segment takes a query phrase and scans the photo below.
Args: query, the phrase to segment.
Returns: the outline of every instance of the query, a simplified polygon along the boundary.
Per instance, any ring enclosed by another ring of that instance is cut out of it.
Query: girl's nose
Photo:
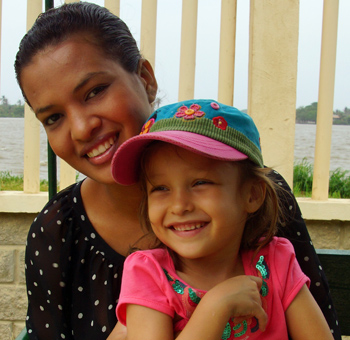
[[[190,194],[187,190],[181,190],[174,194],[171,204],[171,210],[172,214],[180,216],[193,211],[195,206]]]
[[[78,141],[89,141],[94,135],[101,125],[101,119],[97,116],[84,111],[85,110],[79,110],[75,109],[68,113],[70,118],[69,121],[72,139]]]

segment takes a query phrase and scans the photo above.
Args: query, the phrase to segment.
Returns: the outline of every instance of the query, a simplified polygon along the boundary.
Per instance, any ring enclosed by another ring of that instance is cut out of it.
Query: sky
[[[181,8],[182,0],[158,0],[157,38],[155,71],[159,87],[158,97],[162,100],[162,105],[177,101],[181,27]],[[318,101],[318,88],[322,26],[323,0],[300,0],[300,13],[297,100],[296,107],[305,106]],[[217,99],[219,47],[220,9],[221,0],[198,0],[198,22],[195,97]],[[1,68],[0,73],[0,96],[6,96],[11,104],[23,99],[14,75],[13,64],[19,43],[26,31],[26,0],[2,0]],[[335,80],[334,109],[344,110],[345,107],[350,107],[349,89],[350,85],[350,43],[349,39],[350,25],[350,0],[339,0],[339,12],[336,73]],[[238,0],[237,11],[237,22],[234,106],[244,110],[247,106],[248,71],[249,0]],[[140,36],[141,0],[121,0],[121,17],[128,25],[138,43]],[[103,6],[104,0],[90,0]],[[62,4],[64,0],[55,0],[55,6]]]

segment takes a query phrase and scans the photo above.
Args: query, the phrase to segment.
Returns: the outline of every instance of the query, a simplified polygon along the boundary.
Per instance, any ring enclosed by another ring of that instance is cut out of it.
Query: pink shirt
[[[252,262],[253,250],[241,253],[245,274],[261,277],[264,283],[261,292],[263,306],[268,315],[268,322],[266,332],[259,331],[257,319],[252,318],[239,324],[235,323],[233,319],[228,320],[222,339],[269,339],[288,340],[288,335],[285,317],[286,310],[304,284],[309,285],[309,279],[303,274],[295,257],[293,246],[287,239],[275,237],[268,245],[261,250]],[[137,304],[163,312],[173,318],[177,313],[182,319],[175,324],[174,331],[182,330],[186,324],[200,300],[206,292],[189,286],[176,273],[173,261],[166,249],[153,249],[155,250],[138,251],[128,256],[125,262],[120,296],[117,308],[117,319],[126,325],[126,304]]]

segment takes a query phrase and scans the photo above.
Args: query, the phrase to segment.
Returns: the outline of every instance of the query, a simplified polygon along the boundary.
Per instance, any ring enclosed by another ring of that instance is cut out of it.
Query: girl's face
[[[154,232],[159,239],[183,259],[200,259],[209,258],[219,260],[230,258],[236,254],[239,249],[247,215],[251,210],[251,198],[252,185],[248,183],[241,184],[240,167],[233,163],[211,159],[169,144],[165,144],[152,151],[146,163],[146,170],[149,219]]]
[[[111,160],[118,146],[131,137],[139,133],[144,122],[151,113],[151,103],[154,99],[157,86],[151,66],[146,61],[140,61],[138,72],[129,73],[117,62],[105,57],[100,48],[88,41],[88,37],[78,37],[74,36],[56,46],[50,46],[37,54],[28,66],[22,70],[21,81],[24,92],[34,112],[45,128],[49,142],[54,152],[74,168],[89,177],[103,183],[115,183],[112,178],[110,168]]]

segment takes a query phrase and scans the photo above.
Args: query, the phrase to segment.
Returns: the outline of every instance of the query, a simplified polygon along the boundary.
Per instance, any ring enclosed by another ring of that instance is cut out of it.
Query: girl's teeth
[[[196,225],[186,226],[174,226],[173,228],[178,231],[188,231],[198,229],[202,227],[201,223]]]

